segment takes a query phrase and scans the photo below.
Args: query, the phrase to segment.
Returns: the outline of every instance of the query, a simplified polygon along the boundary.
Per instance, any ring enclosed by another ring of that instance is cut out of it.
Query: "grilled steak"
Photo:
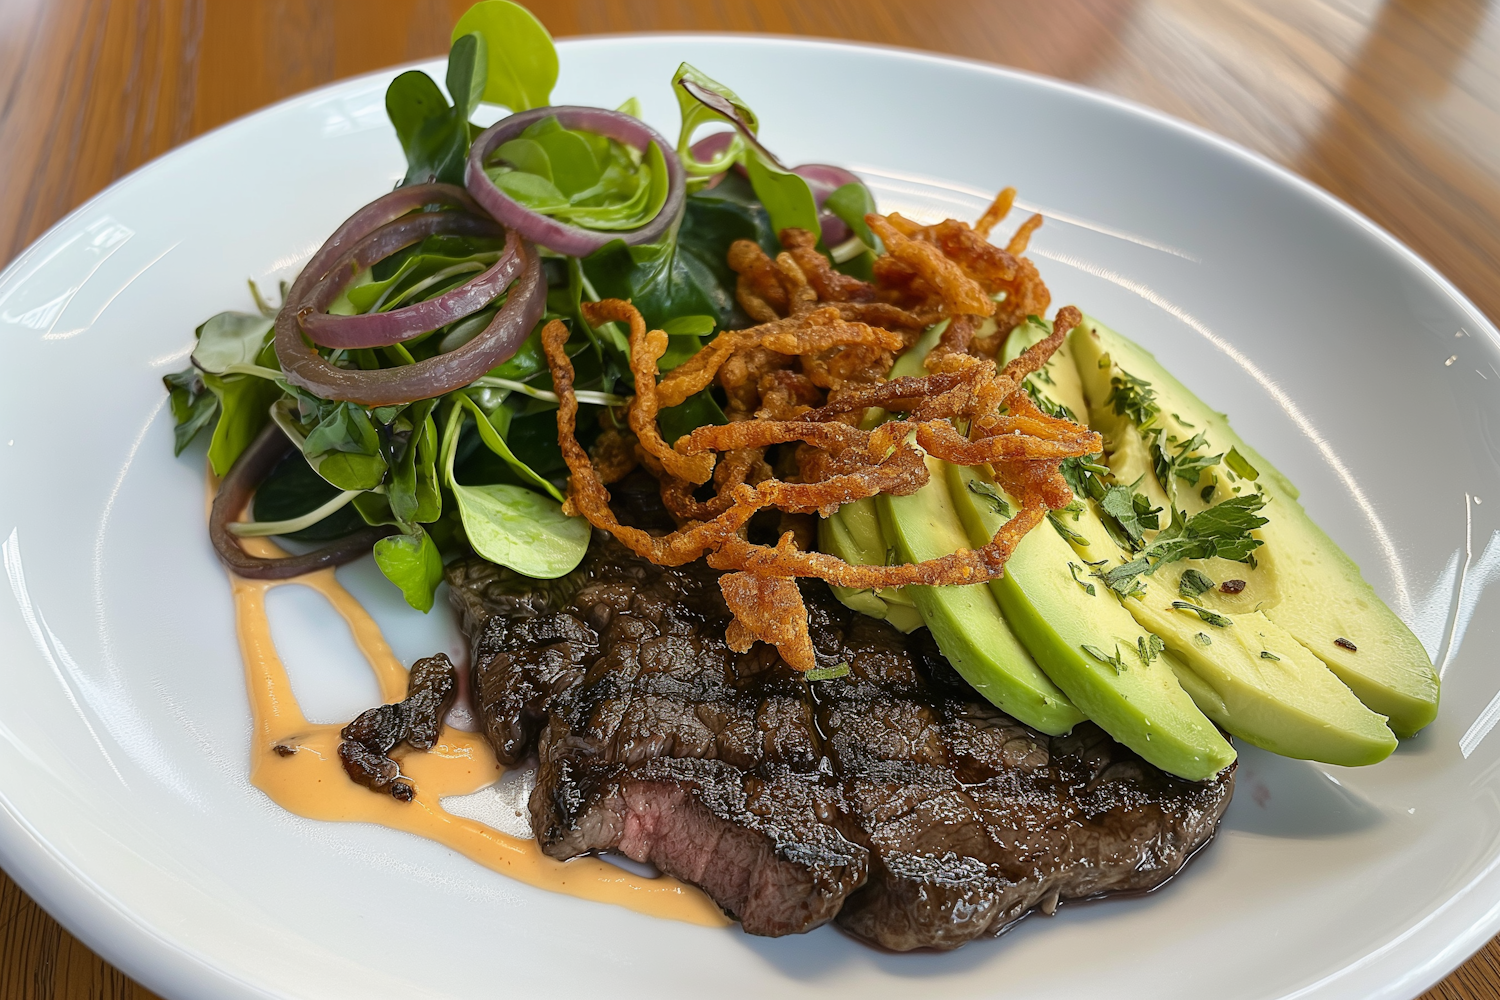
[[[580,569],[560,581],[536,582],[475,558],[452,563],[447,575],[472,645],[473,686],[483,729],[503,763],[516,764],[534,750],[541,764],[529,809],[542,850],[559,859],[612,848],[701,887],[751,933],[775,935],[805,931],[831,919],[858,937],[890,949],[952,948],[981,935],[997,933],[1036,906],[1050,913],[1059,900],[1155,887],[1176,872],[1213,834],[1232,793],[1232,774],[1201,785],[1165,775],[1088,723],[1057,739],[1032,731],[985,702],[954,673],[923,629],[911,637],[845,608],[817,581],[803,585],[820,666],[850,665],[845,676],[807,683],[763,643],[740,655],[723,641],[729,618],[713,572],[701,563],[672,568],[651,565],[598,533]]]

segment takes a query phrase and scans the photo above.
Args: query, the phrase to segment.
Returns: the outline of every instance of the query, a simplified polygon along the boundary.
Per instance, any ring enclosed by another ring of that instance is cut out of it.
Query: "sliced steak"
[[[476,559],[455,562],[447,573],[472,646],[477,711],[501,761],[513,764],[535,751],[541,763],[531,805],[533,827],[544,852],[559,859],[612,848],[701,887],[752,934],[799,933],[832,919],[858,937],[891,949],[952,948],[981,935],[996,933],[1037,906],[1050,913],[1059,900],[1152,888],[1170,877],[1212,836],[1232,791],[1232,771],[1201,785],[1165,775],[1087,723],[1062,739],[1039,735],[989,705],[955,674],[923,630],[910,636],[842,607],[820,582],[803,585],[819,665],[850,664],[847,676],[808,683],[763,643],[737,655],[723,641],[729,618],[713,572],[701,563],[672,568],[648,564],[598,533],[582,566],[563,581],[531,581]]]
[[[1213,834],[1232,793],[1232,770],[1210,783],[1187,782],[1161,772],[1087,722],[1065,737],[1050,737],[1029,729],[983,700],[955,673],[924,629],[896,649],[892,629],[829,600],[808,600],[815,645],[850,662],[852,672],[843,680],[814,683],[818,723],[855,830],[849,835],[872,853],[868,885],[848,900],[837,921],[849,932],[891,950],[950,949],[982,935],[996,934],[1037,906],[1050,914],[1061,900],[1153,888],[1175,874]]]

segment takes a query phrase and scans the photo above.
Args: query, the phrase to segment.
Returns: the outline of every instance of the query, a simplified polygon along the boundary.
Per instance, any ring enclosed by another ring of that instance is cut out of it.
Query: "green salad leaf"
[[[518,112],[549,105],[551,92],[557,81],[559,69],[558,59],[550,34],[531,12],[521,5],[504,0],[483,0],[474,4],[460,17],[453,30],[453,40],[473,32],[481,35],[487,44],[489,62],[483,100]]]
[[[373,547],[374,560],[384,576],[400,589],[410,606],[425,613],[432,609],[436,588],[443,580],[443,562],[437,546],[427,532],[418,527],[412,534],[395,534],[376,541]]]
[[[424,72],[413,70],[398,75],[387,88],[386,108],[408,162],[408,170],[401,184],[405,185],[437,181],[461,185],[470,139],[467,120],[458,116],[434,81]]]

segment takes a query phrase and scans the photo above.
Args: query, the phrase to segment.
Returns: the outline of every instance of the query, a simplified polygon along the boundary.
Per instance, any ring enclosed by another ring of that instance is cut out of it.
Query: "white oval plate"
[[[1300,485],[1307,506],[1423,640],[1446,675],[1438,721],[1381,765],[1352,771],[1244,752],[1236,797],[1215,843],[1166,889],[1144,898],[1071,906],[950,954],[882,955],[828,929],[776,941],[670,923],[527,888],[427,841],[375,826],[311,822],[283,812],[247,783],[249,721],[227,583],[205,539],[201,450],[174,460],[160,376],[184,365],[195,325],[218,310],[250,307],[244,279],[286,278],[352,209],[391,187],[404,165],[382,106],[390,71],[334,85],[268,109],[188,144],[119,182],[58,225],[0,276],[0,537],[8,580],[0,605],[0,864],[71,930],[147,986],[174,997],[459,997],[599,992],[789,996],[1004,995],[1008,997],[1413,997],[1500,929],[1500,754],[1496,600],[1485,588],[1500,574],[1500,334],[1438,274],[1369,222],[1304,182],[1235,146],[1144,109],[1057,82],[928,55],[816,42],[686,35],[565,41],[557,102],[614,106],[637,94],[653,124],[676,135],[669,76],[683,58],[731,84],[763,117],[766,142],[790,162],[831,161],[863,170],[887,210],[972,218],[1004,183],[1048,217],[1032,247],[1058,305],[1075,302],[1150,348]],[[308,590],[274,592],[271,613],[299,694],[317,721],[344,720],[376,698],[346,631]],[[405,660],[462,644],[445,609],[424,618],[406,609],[365,560],[340,573],[375,612]]]

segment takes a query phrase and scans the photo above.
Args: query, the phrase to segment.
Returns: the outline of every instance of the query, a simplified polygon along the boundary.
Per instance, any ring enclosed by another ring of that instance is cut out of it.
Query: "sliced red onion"
[[[478,311],[499,297],[521,270],[519,235],[510,230],[502,253],[496,263],[466,283],[439,296],[390,311],[347,316],[331,315],[325,311],[356,275],[392,254],[437,233],[498,236],[507,231],[489,219],[453,212],[417,214],[392,222],[366,237],[334,265],[308,296],[308,305],[297,317],[302,330],[314,343],[331,348],[370,348],[388,346],[425,334]]]
[[[516,236],[521,272],[511,287],[506,301],[483,331],[462,346],[411,365],[375,370],[342,369],[330,363],[305,341],[298,325],[298,315],[315,305],[309,294],[317,289],[294,286],[275,323],[275,349],[287,380],[322,398],[354,402],[367,406],[395,405],[436,397],[469,384],[515,353],[543,315],[546,299],[546,281],[535,247]]]
[[[380,227],[425,206],[436,205],[459,209],[477,215],[481,214],[478,206],[465,190],[455,185],[440,183],[428,183],[398,188],[361,208],[346,220],[325,242],[309,261],[293,284],[292,292],[300,285],[306,288],[326,274],[332,264],[355,244]]]
[[[284,579],[347,563],[370,551],[375,541],[397,531],[394,526],[368,527],[306,554],[268,559],[249,555],[228,528],[229,523],[245,509],[257,487],[293,445],[274,423],[270,423],[240,455],[221,484],[212,506],[209,523],[210,538],[220,561],[236,575],[251,579]]]
[[[675,152],[662,136],[640,120],[620,112],[594,107],[561,106],[537,108],[507,117],[480,134],[472,143],[464,180],[469,193],[498,221],[515,229],[534,242],[562,254],[583,258],[618,238],[630,246],[657,242],[677,223],[685,204],[685,172]],[[653,141],[661,151],[667,169],[668,195],[658,215],[638,229],[620,232],[592,231],[556,220],[526,208],[502,192],[485,173],[485,163],[496,147],[519,136],[531,124],[554,116],[563,127],[595,133],[644,151]]]

